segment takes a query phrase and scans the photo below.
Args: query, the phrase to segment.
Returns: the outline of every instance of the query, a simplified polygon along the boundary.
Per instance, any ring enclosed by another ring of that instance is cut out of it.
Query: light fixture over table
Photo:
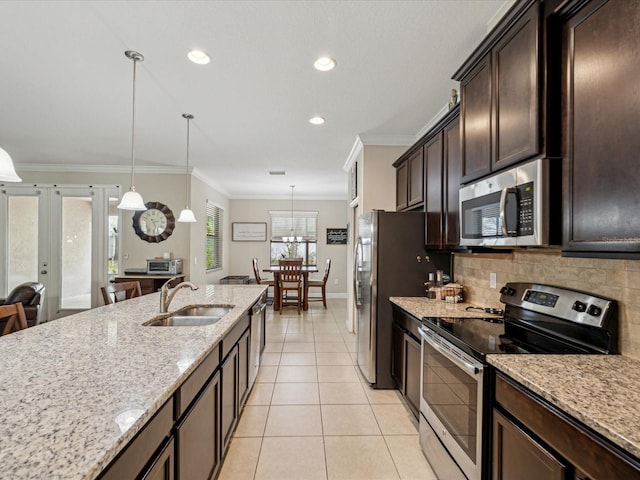
[[[290,236],[284,236],[283,241],[289,246],[294,245],[302,241],[302,236],[295,236],[294,225],[294,221],[293,196],[295,185],[290,185],[291,191],[291,223]]]
[[[186,160],[186,172],[185,176],[186,180],[186,204],[185,208],[181,211],[177,222],[187,222],[191,223],[196,222],[196,219],[193,212],[189,207],[190,193],[189,168],[189,154],[190,126],[190,122],[195,116],[186,113],[181,116],[187,120],[187,137]]]
[[[5,150],[0,147],[0,181],[9,182],[21,182],[22,180],[17,174],[14,167],[13,162],[9,154]]]
[[[144,61],[144,57],[140,53],[133,51],[126,51],[125,55],[133,61],[133,86],[132,131],[131,154],[131,181],[130,190],[124,194],[117,208],[124,210],[143,211],[147,209],[142,197],[135,189],[134,180],[135,158],[135,95],[136,73],[136,63]]]

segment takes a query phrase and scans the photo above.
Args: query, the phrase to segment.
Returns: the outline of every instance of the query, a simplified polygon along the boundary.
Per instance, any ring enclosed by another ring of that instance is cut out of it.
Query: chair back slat
[[[15,328],[15,331],[21,330],[27,328],[26,316],[23,307],[22,303],[17,303],[13,304],[0,306],[0,320],[6,319],[7,322],[1,334],[2,336],[12,332]]]
[[[331,259],[327,259],[324,273],[324,274],[322,282],[326,284],[327,281],[329,276],[331,264]]]
[[[280,269],[280,274],[281,282],[302,282],[302,259],[283,259],[279,261]]]
[[[104,287],[101,287],[104,303],[107,305],[141,296],[141,289],[138,281],[133,281],[129,282],[122,282],[110,284]]]

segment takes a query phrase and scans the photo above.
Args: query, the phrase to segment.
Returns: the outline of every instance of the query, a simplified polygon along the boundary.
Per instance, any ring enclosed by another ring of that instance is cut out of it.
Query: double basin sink
[[[144,323],[145,326],[202,326],[211,325],[216,323],[235,307],[227,305],[198,305],[184,308],[168,314],[163,314]]]

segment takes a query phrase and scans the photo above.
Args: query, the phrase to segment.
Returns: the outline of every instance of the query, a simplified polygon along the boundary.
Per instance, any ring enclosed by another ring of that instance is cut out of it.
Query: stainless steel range
[[[501,302],[505,304],[504,318],[423,318],[421,330],[422,342],[422,358],[420,416],[420,442],[424,453],[439,478],[450,480],[465,480],[488,479],[490,474],[489,456],[490,434],[490,399],[491,389],[486,354],[608,354],[617,352],[617,303],[613,300],[578,291],[553,286],[530,283],[508,283],[501,290]]]

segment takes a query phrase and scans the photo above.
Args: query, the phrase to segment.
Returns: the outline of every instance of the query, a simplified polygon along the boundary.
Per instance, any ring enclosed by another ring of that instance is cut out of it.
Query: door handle
[[[40,274],[46,274],[48,273],[47,270],[42,270],[41,269]]]
[[[518,219],[516,213],[516,224],[515,229],[509,229],[507,214],[506,210],[507,204],[507,200],[509,195],[516,197],[516,203],[517,201],[517,194],[518,190],[514,187],[507,187],[502,190],[500,201],[500,213],[499,213],[502,226],[502,235],[505,237],[513,236],[517,236],[518,231],[517,228],[517,223]]]

